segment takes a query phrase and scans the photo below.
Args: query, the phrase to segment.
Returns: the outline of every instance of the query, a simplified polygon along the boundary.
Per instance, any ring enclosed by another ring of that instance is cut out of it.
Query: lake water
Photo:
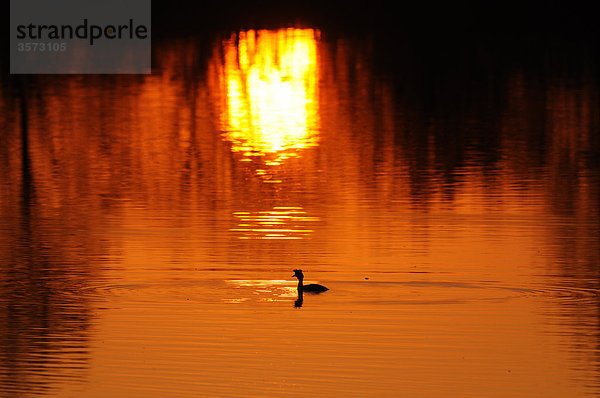
[[[590,397],[600,395],[600,242],[599,83],[595,59],[584,49],[548,45],[534,54],[497,48],[491,43],[472,43],[463,51],[417,48],[390,40],[359,39],[310,28],[228,32],[206,39],[172,39],[156,42],[152,76],[30,76],[2,78],[0,101],[0,395],[8,397],[294,397],[319,396],[392,397]],[[301,267],[308,281],[324,284],[331,290],[298,300],[293,270]]]

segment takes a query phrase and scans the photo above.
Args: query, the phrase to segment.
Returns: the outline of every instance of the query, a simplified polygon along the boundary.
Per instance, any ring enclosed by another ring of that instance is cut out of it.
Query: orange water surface
[[[18,86],[4,81],[0,94],[0,396],[97,397],[591,397],[599,395],[600,177],[598,162],[599,86],[588,68],[575,77],[549,71],[543,80],[527,68],[508,68],[471,85],[473,77],[458,69],[456,78],[465,84],[446,87],[409,59],[392,74],[375,68],[376,50],[369,40],[332,37],[317,29],[247,30],[224,34],[205,52],[191,39],[158,43],[152,76],[39,76]],[[295,268],[303,268],[307,283],[321,283],[331,290],[319,295],[307,295],[297,307]]]

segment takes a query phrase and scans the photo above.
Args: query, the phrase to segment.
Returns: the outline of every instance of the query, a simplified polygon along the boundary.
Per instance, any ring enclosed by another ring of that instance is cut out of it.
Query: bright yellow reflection
[[[293,280],[266,280],[256,279],[254,280],[226,280],[227,284],[233,287],[237,290],[237,297],[227,298],[222,299],[223,302],[235,304],[250,301],[274,302],[283,301],[289,301],[289,298],[297,298],[297,281]]]
[[[238,224],[236,228],[230,228],[231,231],[239,233],[238,239],[263,239],[276,240],[278,239],[289,240],[305,239],[314,231],[307,226],[314,222],[319,221],[319,217],[312,217],[308,216],[302,207],[274,207],[271,211],[248,212],[235,212],[234,215],[238,220]]]
[[[276,166],[285,159],[297,155],[297,150],[317,144],[317,133],[319,126],[318,107],[318,72],[317,43],[319,32],[312,29],[283,29],[278,31],[262,30],[241,32],[223,43],[223,63],[218,74],[219,78],[220,90],[224,97],[221,102],[220,119],[225,138],[233,143],[233,151],[242,153],[245,161],[257,156],[266,156],[265,161],[266,165]]]

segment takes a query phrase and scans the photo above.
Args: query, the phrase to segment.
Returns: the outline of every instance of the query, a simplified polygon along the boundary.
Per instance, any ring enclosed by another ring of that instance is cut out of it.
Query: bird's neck
[[[298,281],[298,290],[301,291],[303,290],[303,278],[299,278]]]

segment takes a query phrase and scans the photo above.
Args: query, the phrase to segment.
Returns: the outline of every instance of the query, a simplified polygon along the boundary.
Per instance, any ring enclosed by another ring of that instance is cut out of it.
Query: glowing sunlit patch
[[[300,207],[276,207],[269,211],[247,212],[234,212],[233,215],[240,220],[239,224],[234,228],[228,229],[232,232],[240,234],[238,239],[304,239],[313,233],[313,229],[307,228],[307,223],[320,221],[319,217],[307,217],[303,215],[307,213]]]
[[[221,301],[234,304],[252,301],[264,301],[269,302],[280,301],[284,298],[297,297],[297,292],[296,281],[288,280],[270,280],[266,279],[262,280],[259,279],[255,280],[225,280],[226,283],[235,289],[235,295],[240,297],[228,298]]]
[[[294,236],[264,236],[257,239],[263,239],[282,240],[296,240],[303,239],[302,237]]]
[[[235,298],[231,299],[223,299],[222,301],[226,303],[231,303],[235,304],[238,303],[242,303],[249,300],[246,298]]]
[[[221,95],[220,120],[224,138],[232,143],[232,150],[242,154],[243,160],[248,161],[257,156],[266,156],[265,165],[278,167],[285,159],[298,156],[297,151],[317,145],[319,125],[318,65],[317,46],[320,33],[312,29],[290,29],[275,30],[242,31],[222,43],[223,58],[216,57],[215,68],[218,91]],[[258,170],[257,175],[265,175],[264,170]]]
[[[290,281],[284,280],[227,280],[226,283],[234,285],[238,287],[262,287],[273,286],[290,285]]]

